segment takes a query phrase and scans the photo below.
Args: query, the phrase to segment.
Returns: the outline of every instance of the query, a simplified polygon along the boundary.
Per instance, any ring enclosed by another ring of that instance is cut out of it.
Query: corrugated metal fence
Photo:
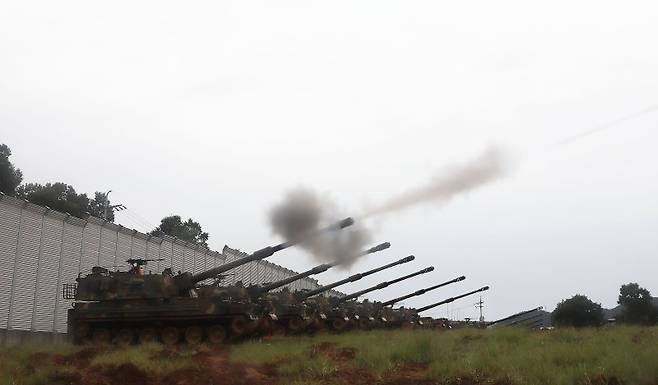
[[[66,315],[72,301],[62,298],[61,288],[63,283],[73,283],[79,273],[88,273],[94,265],[113,269],[126,267],[125,260],[133,258],[165,259],[147,265],[147,271],[159,272],[168,267],[175,271],[188,271],[196,273],[246,256],[246,254],[225,246],[222,254],[172,237],[154,237],[92,217],[84,220],[11,197],[0,194],[0,329],[66,333]],[[241,281],[245,284],[270,282],[292,276],[296,272],[263,260],[244,265],[231,271],[234,275],[226,277],[229,284]],[[307,278],[288,285],[293,290],[318,288],[318,283],[315,279]]]

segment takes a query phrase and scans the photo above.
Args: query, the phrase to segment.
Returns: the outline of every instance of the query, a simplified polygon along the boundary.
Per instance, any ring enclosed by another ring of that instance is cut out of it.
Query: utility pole
[[[110,212],[117,211],[121,211],[126,209],[126,207],[122,204],[112,205],[108,204],[110,203],[109,198],[109,194],[113,191],[111,190],[110,190],[104,194],[105,196],[105,205],[103,213],[103,219],[107,221]]]
[[[475,302],[475,307],[478,308],[480,313],[479,320],[480,323],[484,323],[484,319],[483,312],[484,303],[482,299],[482,296],[480,296],[480,300],[476,303]]]

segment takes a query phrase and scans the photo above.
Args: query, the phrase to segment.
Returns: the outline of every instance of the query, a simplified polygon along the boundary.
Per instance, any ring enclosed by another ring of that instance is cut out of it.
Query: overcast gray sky
[[[465,273],[467,281],[405,303],[415,307],[489,284],[492,289],[484,295],[486,317],[490,319],[541,305],[551,311],[559,300],[580,292],[608,307],[615,306],[619,285],[635,280],[658,296],[658,150],[658,112],[643,114],[562,146],[552,147],[553,143],[658,104],[658,7],[654,1],[467,1],[463,2],[357,1],[304,1],[146,2],[3,2],[0,6],[0,141],[10,146],[27,182],[63,181],[83,192],[112,189],[111,199],[131,209],[117,216],[118,223],[145,231],[166,215],[175,213],[198,220],[210,234],[210,247],[220,250],[225,244],[248,252],[278,241],[268,226],[266,212],[291,188],[305,185],[332,197],[347,212],[355,212],[428,180],[444,166],[476,157],[489,143],[503,146],[515,156],[512,175],[442,206],[426,206],[370,221],[378,241],[391,241],[392,248],[353,265],[352,273],[414,253],[416,262],[342,288],[348,292],[434,264],[436,271],[369,297],[385,300]],[[274,256],[271,261],[300,271],[318,263],[297,249]],[[436,316],[476,316],[475,297],[427,313]],[[333,271],[317,277],[325,284],[348,273]]]

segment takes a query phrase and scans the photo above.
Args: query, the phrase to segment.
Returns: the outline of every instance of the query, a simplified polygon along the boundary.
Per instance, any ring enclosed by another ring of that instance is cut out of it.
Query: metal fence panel
[[[43,216],[36,212],[28,209],[22,210],[18,248],[17,261],[15,265],[15,277],[11,288],[12,294],[12,298],[9,315],[9,329],[29,330],[31,326],[32,318],[34,296],[41,242]]]
[[[104,267],[108,269],[115,270],[115,258],[117,251],[118,235],[117,231],[107,227],[102,227],[100,237],[99,258],[98,265]]]
[[[164,268],[171,267],[173,266],[172,260],[173,252],[173,246],[171,242],[166,240],[163,240],[159,247],[159,254],[160,258],[165,259],[160,262],[160,270],[164,270]],[[171,269],[175,271],[177,269]]]
[[[185,248],[181,245],[175,242],[173,244],[173,258],[172,262],[173,272],[176,273],[179,271],[185,271],[185,258],[184,256]]]
[[[127,265],[126,260],[132,257],[132,238],[130,234],[127,234],[125,229],[121,229],[117,234],[117,239],[118,243],[117,246],[117,250],[114,263],[114,266],[119,267],[126,267]]]
[[[74,283],[79,271],[79,262],[81,255],[82,248],[83,228],[75,224],[65,222],[63,232],[64,235],[62,245],[62,258],[60,264],[60,279],[59,277],[60,286],[57,291],[57,301],[55,311],[54,330],[58,332],[67,332],[66,321],[67,311],[71,306],[72,301],[62,298],[62,294],[61,285],[65,283]]]
[[[132,243],[132,247],[131,258],[139,258],[143,259],[146,258],[146,239],[140,237],[135,235],[133,235]]]
[[[15,261],[17,254],[17,248],[19,236],[19,231],[21,219],[21,208],[16,205],[7,204],[3,201],[0,205],[0,282],[2,282],[3,290],[0,290],[0,328],[8,328],[9,311],[11,300],[11,288],[13,284]]]
[[[160,244],[149,240],[146,244],[146,259],[152,259],[156,260],[161,258],[160,253]],[[160,260],[156,262],[149,262],[147,265],[147,270],[155,273],[159,273],[163,270],[162,265]]]
[[[100,242],[101,226],[90,222],[87,222],[83,232],[83,247],[80,262],[80,272],[87,274],[91,272],[91,268],[98,265],[98,253]]]
[[[31,329],[36,331],[51,330],[53,325],[55,304],[57,300],[60,254],[62,243],[62,237],[63,221],[46,215],[43,219],[43,227],[41,245],[41,252],[39,260],[39,269],[37,273],[37,280],[35,288],[35,295],[33,316]]]

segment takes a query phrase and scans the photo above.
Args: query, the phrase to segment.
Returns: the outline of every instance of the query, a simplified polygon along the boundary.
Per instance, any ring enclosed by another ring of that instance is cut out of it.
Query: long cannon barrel
[[[543,307],[539,307],[529,310],[520,312],[500,319],[493,321],[486,326],[489,327],[499,323],[502,322],[527,314],[537,311],[543,310]]]
[[[322,229],[314,231],[300,239],[288,241],[275,246],[270,246],[259,250],[246,257],[237,260],[197,274],[192,276],[192,282],[195,283],[214,277],[229,270],[250,262],[266,258],[271,256],[277,252],[290,247],[298,243],[304,239],[313,237],[325,232],[339,230],[352,225],[355,221],[351,218],[346,218],[334,224]]]
[[[522,319],[514,320],[513,322],[509,323],[509,326],[520,324],[522,325],[528,323],[533,323],[538,320],[542,320],[544,318],[544,314],[540,313],[539,313],[528,316]]]
[[[485,291],[489,289],[489,285],[481,288],[467,293],[438,302],[434,304],[428,305],[417,309],[418,314],[419,313],[432,308],[448,303],[450,303],[456,300],[476,293]]]
[[[263,293],[270,291],[306,277],[324,272],[338,264],[339,263],[332,263],[330,264],[325,264],[314,267],[314,268],[285,279],[264,285],[257,289],[253,295],[257,296]],[[360,256],[384,250],[390,247],[390,242],[385,242],[364,251],[357,256]]]
[[[444,282],[440,284],[423,289],[417,291],[388,301],[382,303],[382,306],[386,306],[393,305],[396,303],[412,297],[421,295],[444,286],[457,282],[465,280],[466,278],[465,276],[461,276],[452,280]]]
[[[330,264],[322,264],[304,272],[300,273],[288,278],[278,281],[261,286],[256,289],[254,295],[257,296],[269,291],[273,290],[286,285],[293,282],[309,276],[321,273],[326,271],[334,265]]]
[[[176,285],[181,291],[193,288],[195,283],[211,278],[244,264],[261,259],[267,258],[277,252],[290,247],[298,243],[304,239],[312,237],[324,232],[339,230],[346,227],[351,226],[355,221],[349,217],[340,221],[325,228],[313,231],[304,236],[299,239],[293,239],[274,246],[270,246],[257,251],[250,255],[240,259],[217,267],[194,275],[188,272],[180,274],[174,277]]]
[[[391,281],[386,281],[379,284],[371,287],[351,294],[346,296],[339,299],[339,302],[342,302],[358,298],[358,297],[373,291],[385,288],[392,284],[394,284],[416,276],[422,274],[430,272],[434,270],[434,267],[429,267],[422,270],[407,275],[396,279]]]
[[[413,256],[409,256],[395,262],[361,273],[356,274],[344,279],[322,287],[300,294],[299,298],[302,300],[329,290],[341,285],[359,280],[366,276],[370,275],[389,268],[405,263],[413,261],[416,258]]]

